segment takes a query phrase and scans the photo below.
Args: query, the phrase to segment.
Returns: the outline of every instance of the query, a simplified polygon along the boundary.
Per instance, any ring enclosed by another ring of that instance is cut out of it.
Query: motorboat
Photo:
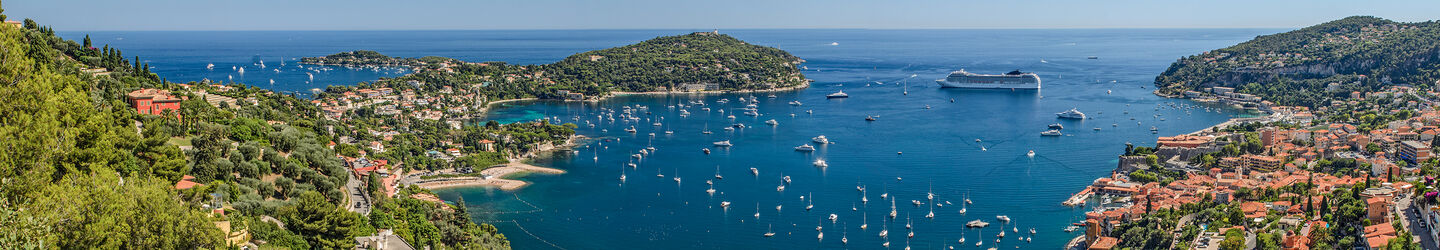
[[[1061,136],[1062,134],[1060,130],[1052,130],[1054,129],[1050,130],[1044,131],[1039,134],[1042,136]]]
[[[815,147],[812,146],[808,144],[804,144],[793,148],[797,151],[806,152],[810,152],[815,151]]]
[[[818,135],[820,136],[814,137],[813,136],[812,141],[816,143],[823,144],[827,144],[831,142],[823,135]]]
[[[842,90],[831,94],[826,95],[827,99],[840,98],[847,98],[850,96],[842,91],[844,90]]]
[[[713,143],[714,146],[725,147],[733,146],[733,145],[729,140],[726,140],[722,141],[718,141]]]

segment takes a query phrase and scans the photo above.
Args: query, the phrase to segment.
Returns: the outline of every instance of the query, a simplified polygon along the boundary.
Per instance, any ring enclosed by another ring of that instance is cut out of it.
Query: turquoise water
[[[1244,112],[1228,109],[1208,112],[1189,101],[1152,96],[1152,78],[1179,57],[1230,45],[1280,30],[1135,30],[720,30],[752,43],[779,47],[807,60],[805,74],[816,81],[809,89],[778,93],[773,100],[757,93],[760,117],[724,118],[741,106],[716,102],[750,95],[625,96],[594,103],[538,101],[497,106],[488,117],[507,122],[541,119],[581,123],[580,134],[593,138],[576,149],[535,160],[536,164],[569,170],[565,175],[525,175],[534,185],[513,192],[487,188],[457,188],[438,191],[448,201],[463,196],[476,220],[495,224],[519,249],[672,248],[881,248],[880,229],[889,228],[891,248],[906,246],[906,216],[911,217],[916,237],[908,239],[910,247],[936,249],[966,237],[965,249],[982,239],[991,248],[999,224],[980,230],[963,228],[966,221],[1008,215],[1022,232],[1035,227],[1034,242],[1022,243],[1009,231],[999,248],[1056,248],[1076,235],[1060,230],[1083,215],[1084,210],[1060,206],[1060,202],[1093,180],[1109,174],[1126,142],[1150,146],[1155,138],[1202,129]],[[113,45],[152,61],[160,75],[185,80],[204,76],[203,65],[210,61],[247,63],[252,55],[312,56],[363,48],[401,56],[440,55],[475,61],[552,62],[572,53],[631,43],[657,36],[689,32],[672,30],[626,30],[618,31],[270,32],[150,32],[105,34]],[[1043,91],[937,89],[933,81],[958,68],[981,73],[1001,73],[1016,69],[1037,73],[1045,80]],[[631,104],[650,107],[640,122],[596,121],[603,108],[616,109]],[[688,108],[692,115],[685,119],[668,106],[702,99],[720,113]],[[253,44],[230,42],[218,56],[205,56],[206,40],[257,39]],[[810,154],[791,149],[822,133],[834,141]],[[1053,114],[1072,108],[1088,113],[1093,120],[1057,120]],[[1037,134],[1054,122],[1065,125],[1065,137],[1042,137]],[[372,80],[376,75],[344,75],[323,79],[339,83]],[[932,190],[943,207],[910,205]],[[647,146],[657,150],[629,169],[630,155]],[[278,81],[273,88],[287,90],[312,88],[302,82]],[[899,217],[889,220],[890,202],[879,198],[883,192],[895,199]],[[974,202],[963,216],[957,212],[966,193]],[[851,98],[826,100],[824,95],[843,89]],[[857,184],[867,186],[869,203],[862,203]],[[732,140],[733,148],[714,148],[712,141]],[[784,175],[793,179],[783,192],[775,191]],[[751,127],[729,132],[721,128],[740,122]],[[707,194],[705,180],[715,181],[716,194]],[[817,158],[828,161],[826,169],[811,166]],[[159,42],[171,37],[199,37],[192,40]],[[817,240],[815,226],[823,225],[824,240]],[[640,131],[632,135],[621,130],[633,125]],[[768,118],[778,120],[778,127],[761,123]],[[833,213],[840,217],[834,224],[824,218]],[[777,236],[762,237],[769,226]],[[877,116],[879,121],[865,122],[866,115]],[[733,203],[728,209],[719,207],[722,200]],[[933,207],[935,219],[923,218]],[[717,168],[724,179],[714,180]],[[628,179],[621,183],[622,167]],[[802,106],[786,105],[796,99]]]

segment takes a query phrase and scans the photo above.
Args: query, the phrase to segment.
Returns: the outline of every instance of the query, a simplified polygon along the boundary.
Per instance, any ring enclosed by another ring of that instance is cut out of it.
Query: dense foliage
[[[1434,22],[1401,23],[1374,17],[1359,16],[1346,18],[1288,32],[1262,36],[1237,45],[1182,58],[1173,64],[1163,73],[1156,77],[1155,84],[1164,93],[1170,94],[1216,86],[1237,87],[1238,92],[1256,94],[1281,105],[1319,106],[1328,105],[1328,100],[1343,99],[1351,92],[1373,90],[1385,85],[1398,84],[1432,87],[1440,80],[1440,23]]]
[[[706,90],[750,90],[797,86],[806,83],[798,68],[799,58],[779,49],[749,44],[727,35],[703,32],[684,35],[661,37],[626,46],[586,52],[573,55],[553,64],[533,65],[513,65],[502,62],[462,63],[457,60],[428,57],[416,59],[406,59],[417,72],[403,77],[381,80],[374,86],[435,92],[447,87],[473,89],[493,100],[525,98],[566,98],[558,92],[562,90],[593,96],[615,92],[640,92],[665,90],[675,90],[685,84],[712,85]],[[363,62],[397,60],[369,51],[357,51],[337,54],[320,58],[307,58],[303,60],[355,66],[374,66]],[[410,80],[424,84],[407,84]],[[342,61],[347,58],[357,58],[349,61]]]
[[[319,108],[305,100],[239,84],[219,85],[192,82],[184,86],[159,79],[146,65],[125,59],[119,50],[104,46],[97,48],[59,38],[48,28],[27,19],[23,28],[0,24],[0,97],[8,101],[0,104],[0,229],[0,249],[63,248],[146,249],[232,248],[222,228],[245,233],[274,247],[336,249],[353,248],[354,237],[369,235],[389,226],[338,206],[347,200],[344,187],[351,175],[327,145],[336,136],[326,128],[342,125],[321,118]],[[439,219],[411,209],[428,219],[407,223],[464,229],[449,234],[406,238],[434,249],[463,248],[508,248],[508,243],[493,227],[477,225],[461,214]],[[185,99],[177,110],[158,115],[140,115],[125,102],[125,93],[142,88],[166,89]],[[173,185],[187,174],[200,186],[177,190]],[[206,94],[239,99],[234,104],[205,102]],[[408,202],[405,197],[379,200],[376,206]],[[414,216],[398,210],[395,216]]]

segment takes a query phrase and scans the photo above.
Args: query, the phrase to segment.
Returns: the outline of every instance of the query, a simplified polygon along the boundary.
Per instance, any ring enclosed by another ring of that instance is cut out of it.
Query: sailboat
[[[754,217],[758,219],[760,216],[759,208],[759,204],[757,201],[756,209],[754,215]]]
[[[868,208],[867,211],[863,212],[862,213],[862,224],[859,229],[866,230],[868,226]]]
[[[723,179],[723,177],[719,172],[719,167],[717,164],[716,169],[715,179]]]
[[[927,198],[929,199],[930,203],[934,203],[933,184],[932,182],[931,186],[930,191],[927,192]],[[934,206],[930,206],[930,210],[928,214],[927,213],[926,218],[931,219],[935,217],[933,210]]]
[[[842,224],[842,229],[843,229],[842,233],[842,237],[841,240],[842,244],[848,244],[848,228],[847,228],[843,225]]]
[[[898,214],[896,209],[894,200],[892,198],[892,211],[890,212],[890,216],[892,220],[893,219],[896,218]]]
[[[767,232],[762,236],[766,237],[771,237],[775,235],[775,234],[773,231],[773,224],[769,226],[768,227]]]
[[[813,201],[814,197],[812,192],[809,197],[810,197],[807,201],[809,202],[805,208],[808,212],[810,210],[814,207],[813,205]]]

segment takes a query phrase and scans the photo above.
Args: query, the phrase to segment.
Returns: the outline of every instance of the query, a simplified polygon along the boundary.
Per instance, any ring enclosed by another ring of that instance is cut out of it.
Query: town
[[[1435,249],[1436,225],[1440,218],[1434,186],[1436,161],[1432,149],[1440,132],[1440,111],[1432,98],[1437,93],[1399,86],[1368,93],[1352,92],[1349,99],[1316,108],[1277,106],[1252,95],[1233,93],[1234,89],[1218,87],[1204,91],[1186,91],[1185,97],[1231,104],[1264,112],[1262,117],[1238,118],[1212,128],[1181,135],[1157,138],[1154,148],[1128,145],[1112,175],[1098,179],[1063,203],[1068,206],[1082,206],[1093,210],[1069,230],[1083,228],[1085,234],[1071,241],[1071,249],[1111,249],[1123,245],[1154,249],[1319,249],[1355,245],[1376,249],[1400,249],[1418,243],[1428,249]]]

